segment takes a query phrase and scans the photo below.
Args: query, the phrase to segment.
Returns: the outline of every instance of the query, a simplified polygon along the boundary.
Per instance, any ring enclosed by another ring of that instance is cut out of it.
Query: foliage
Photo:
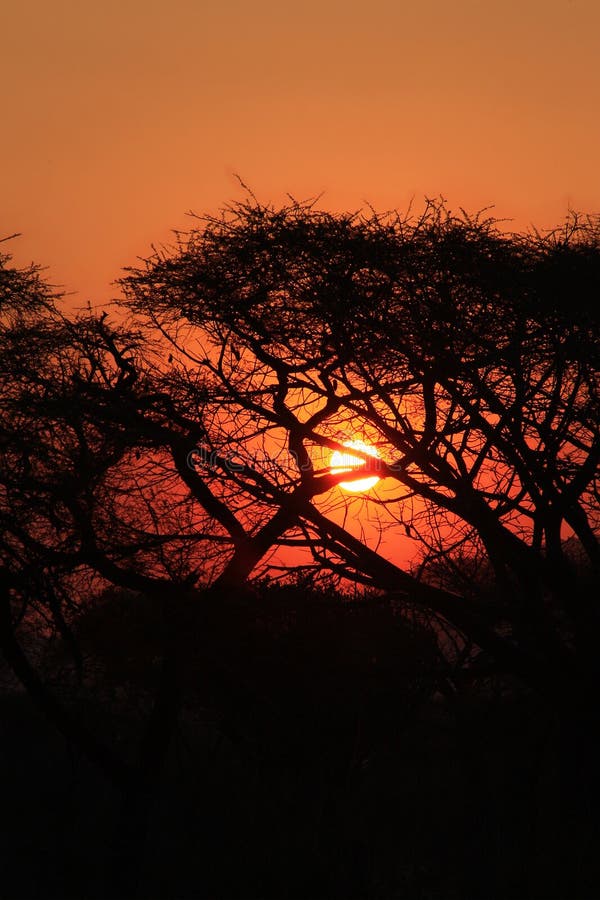
[[[158,252],[122,282],[129,307],[152,334],[159,330],[170,346],[170,362],[162,382],[186,419],[203,424],[202,453],[196,470],[206,484],[258,531],[269,523],[274,541],[308,543],[317,565],[413,600],[435,611],[500,655],[499,634],[511,638],[504,662],[549,675],[558,666],[562,678],[579,665],[595,666],[588,638],[598,623],[598,609],[576,590],[577,577],[563,550],[564,535],[573,534],[598,570],[598,320],[593,301],[600,277],[598,221],[571,217],[563,229],[546,235],[509,235],[489,216],[452,215],[441,203],[428,203],[421,217],[333,215],[298,202],[275,210],[250,198],[181,237],[175,249]],[[378,526],[383,537],[399,527],[421,543],[425,562],[454,553],[482,554],[499,588],[495,611],[482,617],[476,603],[425,590],[340,526],[340,506]],[[357,435],[378,448],[381,460],[366,459],[360,473],[376,472],[385,478],[358,509],[334,487],[342,479],[330,473],[322,456]],[[257,565],[258,557],[249,554],[246,571]]]
[[[328,735],[316,759],[348,760],[357,721],[368,721],[368,742],[386,742],[398,721],[440,686],[451,699],[464,681],[510,673],[567,716],[572,733],[586,733],[598,690],[599,463],[597,294],[600,283],[600,222],[571,216],[563,228],[547,234],[510,234],[485,213],[453,215],[441,202],[428,202],[421,215],[331,214],[297,201],[277,210],[251,198],[207,219],[126,274],[113,316],[90,309],[67,315],[63,300],[35,267],[19,270],[0,256],[0,637],[6,661],[41,709],[117,788],[123,801],[119,859],[124,895],[132,895],[153,797],[182,708],[189,702],[212,711],[222,732],[251,746],[276,748],[286,758],[311,757],[305,735]],[[138,740],[125,751],[47,678],[30,653],[32,631],[44,640],[60,635],[61,652],[46,659],[63,665],[65,647],[80,683],[95,665],[104,691],[118,674],[144,694]],[[354,449],[363,465],[348,473],[332,471],[329,455],[356,437],[378,450],[378,458]],[[339,484],[378,475],[378,486],[364,495],[349,495]],[[368,601],[347,603],[342,591],[354,583]],[[398,565],[399,550],[411,546],[413,566]],[[99,615],[92,599],[110,598]]]

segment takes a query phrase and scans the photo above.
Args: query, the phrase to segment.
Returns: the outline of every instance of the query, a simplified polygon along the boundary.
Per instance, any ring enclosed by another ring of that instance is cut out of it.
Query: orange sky
[[[600,0],[380,0],[305,0],[294,4],[279,0],[172,0],[168,3],[155,0],[21,0],[2,6],[0,179],[1,183],[0,236],[23,231],[11,249],[19,263],[35,260],[50,267],[49,278],[79,292],[72,302],[103,301],[114,292],[109,285],[123,267],[148,252],[150,242],[168,241],[170,228],[185,226],[187,210],[215,212],[222,203],[242,196],[232,173],[239,172],[262,200],[280,201],[288,190],[300,199],[325,191],[322,204],[330,209],[355,208],[367,200],[379,208],[406,207],[410,199],[444,194],[452,205],[475,209],[495,203],[498,215],[513,217],[517,226],[558,224],[569,206],[586,211],[600,212]]]

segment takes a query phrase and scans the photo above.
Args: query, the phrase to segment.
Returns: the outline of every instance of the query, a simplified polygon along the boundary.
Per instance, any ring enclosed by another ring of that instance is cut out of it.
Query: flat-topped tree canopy
[[[125,275],[118,318],[89,312],[71,318],[45,300],[28,321],[6,320],[3,337],[16,348],[29,341],[30,356],[15,354],[5,376],[16,398],[4,404],[6,452],[21,462],[5,466],[4,497],[14,497],[19,477],[29,488],[18,503],[6,503],[3,513],[13,575],[16,553],[42,556],[62,578],[77,571],[135,590],[159,592],[174,584],[184,594],[216,584],[228,589],[270,569],[273,551],[304,550],[300,567],[360,582],[432,611],[521,671],[570,666],[580,650],[587,660],[599,611],[578,582],[563,538],[576,540],[591,569],[598,566],[598,333],[594,297],[600,268],[597,220],[571,218],[564,228],[547,235],[508,233],[487,213],[454,215],[441,203],[429,201],[421,215],[333,214],[294,200],[279,210],[250,199],[199,225]],[[443,589],[440,564],[460,569],[460,560],[479,558],[487,574],[485,590],[465,577],[460,595]],[[365,463],[349,473],[335,471],[330,455],[352,441],[378,453],[354,451]],[[404,571],[393,549],[401,539],[419,550],[420,570]],[[340,483],[376,475],[380,481],[357,499],[337,489]],[[3,284],[32,283],[11,272]],[[44,353],[49,328],[55,350]],[[569,284],[578,298],[567,303]]]

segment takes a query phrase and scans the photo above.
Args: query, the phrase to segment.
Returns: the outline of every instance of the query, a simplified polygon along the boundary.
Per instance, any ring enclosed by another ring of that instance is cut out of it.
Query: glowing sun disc
[[[365,460],[350,453],[345,453],[337,450],[332,453],[330,461],[330,469],[332,474],[341,474],[362,466],[365,464]],[[377,475],[347,482],[343,481],[339,483],[339,487],[350,492],[364,492],[374,487],[380,479]],[[346,441],[342,446],[352,449],[358,450],[365,454],[373,457],[380,458],[376,448],[370,446],[359,440]]]

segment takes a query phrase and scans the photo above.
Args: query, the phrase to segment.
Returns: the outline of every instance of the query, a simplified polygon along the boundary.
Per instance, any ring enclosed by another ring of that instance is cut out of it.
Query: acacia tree
[[[243,586],[273,565],[272,551],[306,551],[301,565],[375,588],[401,606],[436,616],[551,698],[566,703],[594,695],[598,681],[596,655],[598,548],[598,329],[593,303],[600,281],[598,222],[571,219],[563,230],[547,235],[506,235],[487,217],[452,216],[441,204],[429,204],[421,217],[332,215],[298,202],[277,210],[251,199],[209,219],[127,275],[117,325],[105,314],[64,315],[36,269],[17,271],[2,258],[0,289],[2,364],[0,502],[3,648],[8,661],[47,713],[122,788],[131,808],[126,827],[138,830],[176,718],[184,633],[221,679],[232,681],[217,654],[236,617],[253,606]],[[128,764],[46,689],[19,642],[19,622],[36,616],[59,630],[78,656],[68,624],[94,587],[109,584],[135,591],[159,604],[163,665],[136,762]],[[357,435],[379,450],[379,459],[354,448],[365,464],[353,473],[332,471],[329,454]],[[421,547],[420,567],[408,572],[385,555],[382,540],[399,531]],[[377,488],[354,501],[338,485],[372,473],[382,478]],[[460,558],[479,559],[490,577],[484,591],[461,570]],[[585,558],[588,576],[573,568],[563,540],[570,534]],[[440,562],[457,564],[460,590],[433,576]]]
[[[599,610],[564,552],[564,533],[573,533],[596,577],[598,566],[597,320],[591,303],[599,280],[598,223],[575,219],[551,235],[505,235],[489,217],[453,217],[441,204],[429,203],[421,217],[332,215],[297,202],[276,211],[252,199],[202,223],[171,250],[157,253],[124,279],[125,305],[137,322],[116,327],[102,314],[65,318],[35,269],[22,274],[3,266],[4,414],[3,510],[5,575],[21,591],[31,574],[42,572],[51,589],[45,608],[67,634],[60,598],[71,597],[74,573],[155,594],[185,596],[211,584],[229,602],[274,547],[308,547],[317,566],[400,597],[404,603],[437,614],[513,670],[549,692],[597,677],[593,638]],[[481,596],[468,581],[460,595],[400,567],[345,524],[350,501],[336,486],[374,472],[386,487],[363,498],[358,515],[374,520],[384,535],[398,527],[423,545],[422,576],[436,559],[478,553],[493,576],[493,587]],[[363,453],[364,465],[356,475],[333,472],[323,451],[339,450],[357,432],[380,450],[378,460]],[[28,588],[31,604],[41,595],[38,584]],[[174,622],[174,600],[165,613]]]
[[[252,550],[245,539],[235,544],[236,578],[249,575],[268,546],[286,541],[307,542],[320,565],[401,596],[444,617],[509,668],[551,693],[598,678],[593,639],[598,621],[598,606],[566,556],[563,538],[573,534],[594,573],[598,573],[598,333],[593,301],[600,278],[599,228],[596,220],[569,219],[564,229],[547,235],[502,233],[493,218],[451,215],[442,204],[429,203],[421,217],[333,215],[296,202],[282,209],[267,208],[252,198],[217,217],[205,219],[172,249],[156,253],[122,282],[128,306],[151,333],[159,333],[170,347],[168,371],[161,376],[165,390],[187,422],[202,422],[201,452],[186,480],[193,492],[201,484],[251,522]],[[353,450],[365,460],[359,476],[375,472],[396,489],[370,493],[361,514],[377,516],[383,533],[400,526],[423,544],[427,558],[448,557],[458,550],[481,553],[493,575],[494,591],[482,598],[472,588],[459,597],[408,574],[343,526],[336,509],[350,501],[334,489],[341,480],[315,451],[343,449],[344,440],[358,434],[379,448],[380,460]]]

